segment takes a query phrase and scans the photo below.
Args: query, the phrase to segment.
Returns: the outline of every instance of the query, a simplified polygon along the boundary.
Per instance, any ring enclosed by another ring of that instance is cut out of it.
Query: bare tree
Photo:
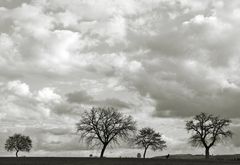
[[[139,132],[135,139],[137,145],[143,148],[144,148],[143,158],[145,158],[147,149],[150,147],[155,151],[156,150],[162,150],[167,147],[166,144],[167,143],[163,140],[162,139],[161,135],[153,130],[152,128],[142,128]]]
[[[24,151],[29,152],[31,150],[32,146],[32,142],[29,136],[25,136],[20,134],[14,134],[14,135],[9,137],[6,141],[5,145],[5,149],[8,151],[16,151],[16,157],[18,157],[18,152],[20,151]]]
[[[113,108],[92,108],[89,112],[85,111],[79,123],[77,123],[77,129],[81,134],[81,138],[86,140],[87,144],[90,145],[90,144],[94,146],[98,145],[102,146],[100,157],[103,157],[104,153],[105,150],[108,145],[108,144],[112,142],[117,143],[119,138],[124,139],[128,139],[130,133],[135,131],[136,129],[135,125],[136,125],[131,116],[125,116],[121,113],[117,111]]]
[[[204,147],[205,149],[205,158],[208,159],[209,157],[209,151],[211,147],[217,145],[215,144],[219,142],[225,138],[230,137],[232,137],[232,133],[228,128],[231,122],[231,120],[226,119],[222,119],[218,117],[211,114],[202,113],[198,115],[197,115],[191,120],[186,122],[186,127],[187,131],[191,131],[193,133],[190,139],[190,142],[193,146],[198,147]]]

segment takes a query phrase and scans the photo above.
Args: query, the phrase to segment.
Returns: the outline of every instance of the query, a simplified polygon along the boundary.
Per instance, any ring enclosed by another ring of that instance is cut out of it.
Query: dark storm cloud
[[[75,92],[67,94],[67,100],[72,103],[85,103],[85,104],[89,103],[93,101],[93,97],[89,95],[86,91],[79,91]]]
[[[76,91],[78,92],[73,92],[66,95],[67,97],[67,101],[71,103],[74,103],[83,104],[97,106],[106,107],[108,106],[116,108],[130,108],[130,106],[127,102],[126,104],[125,102],[115,98],[109,98],[101,100],[97,99],[95,99],[91,96],[85,91]]]
[[[108,107],[106,106],[108,106],[116,108],[130,108],[130,105],[129,104],[122,101],[118,99],[113,98],[109,98],[109,99],[100,100],[96,100],[92,102],[98,106]]]
[[[239,100],[240,92],[237,85],[226,80],[220,75],[213,70],[209,70],[203,66],[198,66],[198,64],[190,63],[185,66],[183,64],[176,61],[165,63],[169,60],[159,60],[156,65],[149,65],[152,74],[150,75],[147,73],[141,73],[137,76],[127,78],[137,89],[143,96],[150,95],[156,102],[156,111],[153,115],[160,116],[178,116],[183,117],[192,116],[198,113],[202,112],[206,112],[224,116],[229,117],[234,117],[238,118],[240,114],[238,110],[239,104]],[[162,69],[169,67],[168,72],[161,71]]]

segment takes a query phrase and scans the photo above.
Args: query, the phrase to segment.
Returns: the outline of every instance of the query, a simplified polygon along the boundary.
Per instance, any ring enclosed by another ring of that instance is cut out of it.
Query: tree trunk
[[[147,149],[146,147],[144,150],[143,158],[145,158]]]
[[[19,150],[17,150],[16,153],[16,157],[18,157],[18,154]]]
[[[108,145],[104,144],[101,152],[100,158],[102,158],[104,154],[105,150],[107,146]]]
[[[205,149],[205,158],[208,159],[209,159],[209,149],[211,148],[207,147]]]

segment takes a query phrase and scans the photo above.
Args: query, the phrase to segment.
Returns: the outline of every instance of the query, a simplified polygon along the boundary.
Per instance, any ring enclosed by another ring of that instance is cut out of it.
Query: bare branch
[[[208,152],[207,153],[209,152],[209,148],[210,148],[215,145],[216,145],[216,143],[228,137],[232,137],[232,133],[228,128],[231,122],[231,120],[226,119],[222,119],[218,117],[212,115],[210,114],[202,113],[198,115],[197,115],[191,120],[186,122],[186,127],[187,131],[191,131],[193,134],[190,138],[190,143],[194,146],[201,147],[205,147]]]
[[[144,152],[143,156],[145,159],[145,155],[148,148],[151,147],[153,151],[158,150],[162,150],[167,147],[166,144],[166,143],[162,138],[160,134],[155,132],[152,128],[142,128],[139,132],[135,139],[135,144],[139,146],[140,147],[144,148]]]
[[[92,108],[89,113],[86,111],[83,115],[79,123],[77,123],[77,131],[80,132],[81,136],[79,136],[83,139],[85,139],[88,145],[96,146],[100,145],[103,146],[103,151],[109,143],[114,142],[112,143],[117,143],[117,142],[119,138],[123,139],[127,139],[128,138],[130,133],[135,131],[136,129],[135,124],[137,124],[133,120],[131,116],[125,116],[121,113],[117,111],[113,108]],[[101,153],[101,157],[103,156],[103,152]]]

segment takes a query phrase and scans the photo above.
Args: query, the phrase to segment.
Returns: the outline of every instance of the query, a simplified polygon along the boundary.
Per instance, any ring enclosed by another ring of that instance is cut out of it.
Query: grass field
[[[0,165],[239,165],[240,161],[208,160],[203,160],[171,159],[168,160],[164,159],[147,159],[127,158],[101,158],[103,159],[97,158],[78,158],[50,157],[23,157],[19,158],[9,157],[1,157],[0,160]]]

